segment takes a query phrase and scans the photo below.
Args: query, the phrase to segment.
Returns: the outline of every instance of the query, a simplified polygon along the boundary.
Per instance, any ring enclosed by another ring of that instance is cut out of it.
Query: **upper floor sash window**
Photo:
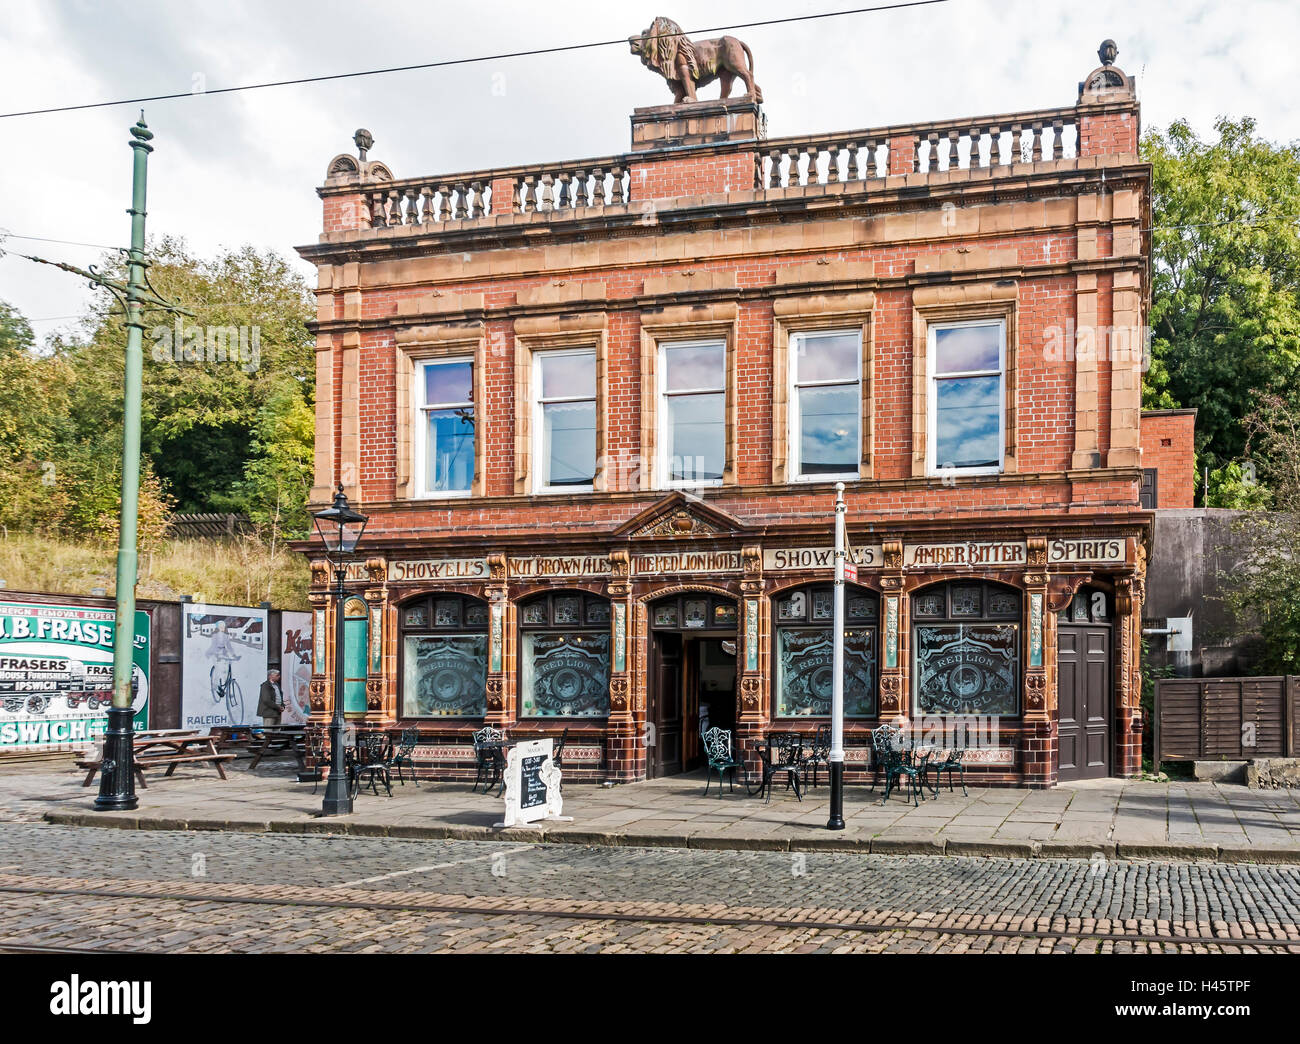
[[[958,472],[976,474],[996,474],[1003,468],[1006,436],[1006,327],[1003,319],[984,321],[931,324],[928,331],[928,438],[927,469],[929,473]]]
[[[596,469],[596,450],[597,438],[596,353],[592,348],[534,353],[534,386],[537,390],[534,425],[534,459],[536,463],[536,492],[592,491]]]
[[[661,487],[718,484],[722,482],[726,451],[726,347],[723,341],[662,344],[659,371],[661,406],[660,410],[659,463]]]
[[[417,441],[417,473],[420,477],[419,493],[427,496],[450,495],[466,495],[470,493],[475,473],[475,408],[473,400],[473,361],[464,357],[422,361],[418,368],[418,410],[421,421]]]
[[[858,478],[861,455],[861,330],[802,332],[791,335],[790,392],[790,432],[791,475],[795,480],[818,481]]]

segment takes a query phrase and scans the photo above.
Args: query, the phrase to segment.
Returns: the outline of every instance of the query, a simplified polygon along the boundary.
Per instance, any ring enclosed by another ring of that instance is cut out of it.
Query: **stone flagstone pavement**
[[[350,817],[320,818],[322,788],[296,782],[289,763],[264,763],[251,773],[239,762],[224,783],[205,767],[159,777],[138,793],[141,807],[130,813],[96,813],[92,808],[98,782],[82,789],[83,773],[60,768],[0,770],[0,820],[138,828],[332,833],[371,836],[513,840],[712,849],[827,850],[972,855],[1215,859],[1226,861],[1300,863],[1300,790],[1252,790],[1237,784],[1103,780],[1039,790],[995,788],[944,790],[917,806],[897,792],[883,808],[878,793],[857,785],[845,789],[845,831],[827,831],[828,789],[824,784],[798,800],[779,786],[768,804],[737,789],[718,798],[716,784],[706,798],[701,773],[615,787],[570,784],[564,792],[565,812],[574,822],[497,830],[503,801],[471,791],[467,783],[394,783],[394,797],[362,791]]]

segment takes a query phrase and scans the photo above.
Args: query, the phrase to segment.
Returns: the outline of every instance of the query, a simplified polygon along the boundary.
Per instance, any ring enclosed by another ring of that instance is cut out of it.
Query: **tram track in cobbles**
[[[1300,867],[1179,861],[1072,860],[717,851],[180,831],[126,832],[99,828],[0,823],[0,952],[40,946],[60,952],[138,952],[144,939],[154,952],[803,952],[1300,952]]]
[[[466,926],[509,922],[503,940],[525,948],[539,939],[560,944],[584,937],[561,926],[580,924],[597,932],[630,925],[675,941],[703,929],[717,945],[704,945],[703,950],[734,950],[754,933],[775,949],[885,950],[909,943],[920,952],[1004,948],[1007,942],[1027,944],[1031,952],[1300,952],[1300,933],[1291,925],[1226,926],[1211,934],[1192,933],[1186,925],[1071,924],[1061,918],[1012,919],[1002,924],[992,918],[963,915],[944,917],[905,911],[754,908],[719,909],[690,904],[582,902],[523,896],[506,899],[433,893],[377,893],[373,890],[304,889],[296,896],[260,896],[249,894],[251,886],[185,886],[185,882],[119,882],[60,880],[26,883],[12,875],[0,875],[0,895],[29,897],[45,902],[76,899],[83,931],[95,920],[86,914],[90,903],[104,902],[113,924],[122,911],[122,901],[142,903],[151,917],[185,923],[185,907],[201,907],[218,940],[222,924],[310,922],[315,911],[364,911],[395,930],[384,941],[400,938],[402,924],[455,934]],[[0,916],[0,952],[147,952],[75,943],[34,942],[14,936],[7,916]],[[345,934],[320,949],[350,949],[353,941]],[[309,927],[287,929],[286,941],[301,932],[311,933]],[[719,940],[716,933],[731,932],[731,941]],[[370,947],[385,950],[381,941]]]

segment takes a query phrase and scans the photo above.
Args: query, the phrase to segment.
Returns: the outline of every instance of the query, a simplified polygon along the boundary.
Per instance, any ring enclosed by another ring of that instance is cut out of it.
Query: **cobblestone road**
[[[1300,953],[1300,868],[1187,862],[1141,862],[675,850],[198,832],[133,831],[0,823],[0,944],[190,951],[587,951],[863,951],[1002,950],[1009,951],[1240,950],[1242,942],[1292,940]],[[703,919],[706,923],[673,923],[673,918]],[[996,933],[1034,932],[1029,938]]]

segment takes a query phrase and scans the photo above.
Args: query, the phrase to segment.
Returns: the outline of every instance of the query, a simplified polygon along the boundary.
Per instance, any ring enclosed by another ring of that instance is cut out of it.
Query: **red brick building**
[[[1108,61],[1089,75],[1066,107],[827,134],[769,138],[762,108],[746,97],[635,110],[630,151],[600,158],[405,179],[368,157],[369,134],[326,171],[323,235],[300,253],[318,266],[316,503],[338,483],[372,518],[344,608],[347,713],[371,723],[420,730],[419,761],[428,774],[457,779],[473,769],[471,734],[487,722],[521,737],[568,734],[569,778],[631,781],[698,765],[700,714],[749,741],[776,727],[812,732],[829,711],[832,509],[835,483],[844,481],[857,578],[846,595],[846,738],[849,779],[868,769],[870,730],[884,720],[944,731],[977,720],[985,741],[967,757],[974,780],[1048,786],[1059,780],[1140,771],[1138,651],[1149,514],[1141,508],[1141,337],[1148,305],[1149,168],[1138,157],[1139,113],[1131,79]],[[317,644],[314,710],[327,715],[334,613],[324,562],[312,562]]]
[[[1195,408],[1143,411],[1141,422],[1141,439],[1143,474],[1142,505],[1152,509],[1189,509],[1194,507],[1197,479],[1195,457],[1195,421],[1197,412]]]

